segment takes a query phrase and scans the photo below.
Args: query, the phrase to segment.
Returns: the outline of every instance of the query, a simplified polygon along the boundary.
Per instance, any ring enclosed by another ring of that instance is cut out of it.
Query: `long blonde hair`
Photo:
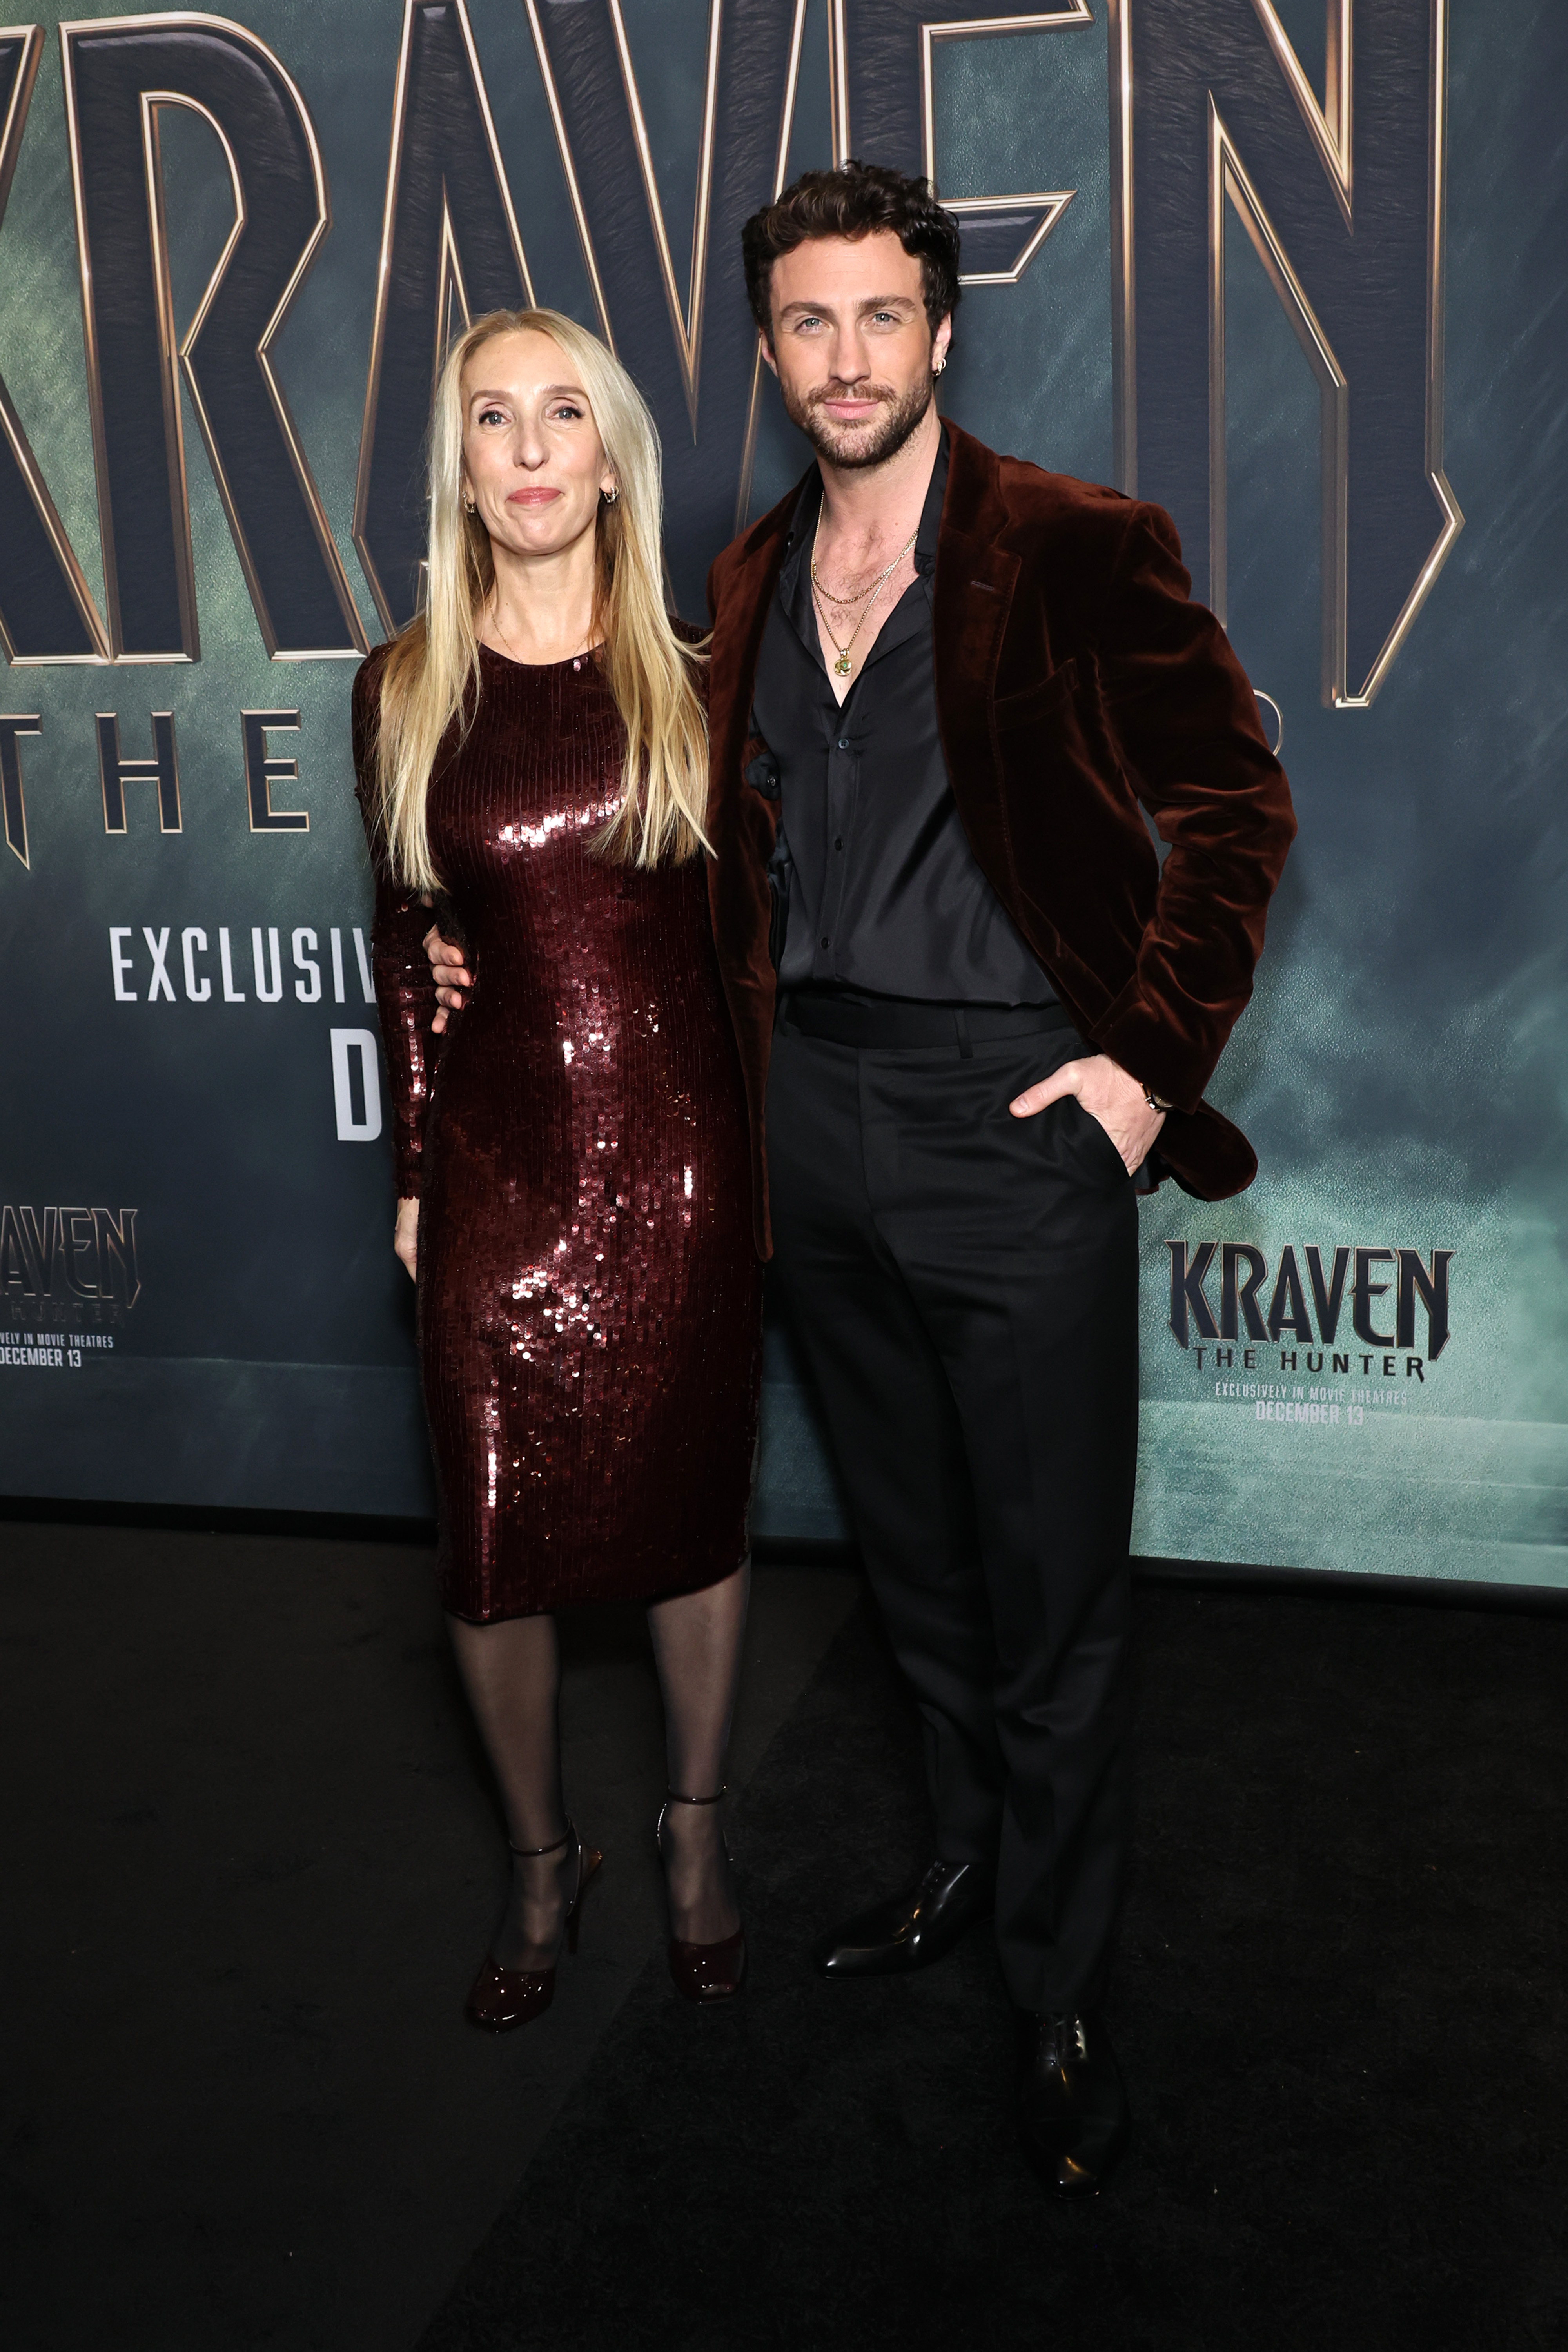
[[[530,330],[547,335],[577,367],[619,496],[600,508],[596,527],[594,625],[602,667],[626,728],[626,744],[620,805],[592,845],[612,861],[647,866],[684,862],[710,845],[704,828],[708,792],[708,738],[690,650],[677,635],[665,603],[661,546],[662,489],[659,442],[654,420],[626,369],[594,335],[559,311],[535,309],[486,313],[453,342],[437,381],[430,425],[427,586],[424,608],[390,643],[382,672],[375,752],[378,821],[393,873],[405,887],[438,888],[426,834],[427,794],[437,751],[455,719],[465,735],[477,709],[481,684],[476,617],[493,590],[495,574],[489,533],[463,503],[463,371],[473,352],[495,335]]]

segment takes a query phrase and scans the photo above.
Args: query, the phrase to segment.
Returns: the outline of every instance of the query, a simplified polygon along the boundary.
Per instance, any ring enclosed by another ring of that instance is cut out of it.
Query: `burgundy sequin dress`
[[[445,1608],[479,1623],[603,1598],[650,1599],[717,1582],[745,1557],[760,1364],[760,1271],[752,1244],[749,1145],[741,1072],[712,948],[703,860],[646,871],[595,858],[587,843],[618,802],[625,737],[615,704],[594,659],[526,667],[482,648],[482,697],[468,738],[430,787],[431,854],[456,910],[479,984],[444,1041],[430,1036],[435,989],[421,941],[431,913],[381,877],[374,933],[375,982],[393,1101],[397,1192],[420,1195],[417,1339],[441,1506],[440,1581]],[[354,749],[362,806],[367,805],[379,657],[373,654],[354,685]]]

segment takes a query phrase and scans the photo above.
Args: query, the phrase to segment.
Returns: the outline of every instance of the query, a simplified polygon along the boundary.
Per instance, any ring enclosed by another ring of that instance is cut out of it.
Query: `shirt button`
[[[834,845],[836,851],[842,851],[844,845],[842,837],[837,837]]]
[[[826,950],[829,946],[829,941],[828,938],[825,937],[820,940],[820,945],[823,950]]]
[[[840,737],[837,740],[837,748],[841,751],[847,751],[849,747],[849,739]]]

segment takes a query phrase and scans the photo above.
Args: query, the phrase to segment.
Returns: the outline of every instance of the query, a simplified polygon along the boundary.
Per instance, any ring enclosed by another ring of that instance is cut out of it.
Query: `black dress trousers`
[[[1138,1427],[1136,1193],[1113,1143],[1074,1098],[1020,1121],[1007,1108],[1021,1089],[1089,1050],[1070,1029],[973,1045],[881,1051],[847,1046],[792,1032],[786,1013],[774,1034],[766,1110],[776,1265],[822,1399],[865,1568],[921,1713],[939,1858],[995,1869],[997,1943],[1011,1997],[1027,2010],[1077,2012],[1100,2000],[1121,1889],[1127,1833],[1123,1754],[1130,1612],[1129,1542]]]

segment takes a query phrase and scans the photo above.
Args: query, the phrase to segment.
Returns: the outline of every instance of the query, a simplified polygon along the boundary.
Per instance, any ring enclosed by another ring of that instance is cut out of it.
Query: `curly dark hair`
[[[882,230],[896,234],[906,252],[921,260],[924,305],[932,333],[960,299],[960,233],[955,219],[938,204],[929,182],[882,166],[849,160],[842,168],[805,173],[771,205],[753,214],[742,228],[742,249],[748,299],[759,330],[772,341],[770,290],[773,262],[807,240],[828,237],[856,240]]]

